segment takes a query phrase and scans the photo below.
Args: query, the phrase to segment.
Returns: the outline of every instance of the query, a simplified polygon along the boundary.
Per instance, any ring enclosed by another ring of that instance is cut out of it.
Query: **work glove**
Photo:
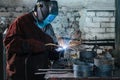
[[[56,50],[59,46],[56,44],[52,43],[49,43],[45,44],[45,45],[48,51],[52,51]]]
[[[49,53],[49,59],[52,60],[58,60],[59,58],[59,52],[56,51],[56,50],[58,47],[58,45],[51,43],[46,44],[44,45],[46,46]]]

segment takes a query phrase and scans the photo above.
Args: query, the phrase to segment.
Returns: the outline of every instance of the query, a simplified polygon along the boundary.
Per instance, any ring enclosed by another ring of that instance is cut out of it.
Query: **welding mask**
[[[37,13],[37,18],[36,23],[38,27],[43,28],[47,25],[51,23],[55,18],[58,14],[58,6],[57,1],[42,1],[44,0],[40,1],[42,0],[38,1],[36,6],[35,10]]]

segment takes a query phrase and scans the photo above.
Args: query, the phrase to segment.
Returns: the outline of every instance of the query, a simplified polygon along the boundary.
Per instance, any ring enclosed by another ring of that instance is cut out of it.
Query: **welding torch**
[[[80,43],[79,41],[72,41],[67,45],[59,45],[52,43],[48,43],[44,45],[47,46],[53,46],[63,49],[61,50],[67,49],[71,49],[71,48],[76,46],[81,44]]]
[[[62,46],[52,43],[48,43],[44,45],[47,46],[51,46],[62,47]]]

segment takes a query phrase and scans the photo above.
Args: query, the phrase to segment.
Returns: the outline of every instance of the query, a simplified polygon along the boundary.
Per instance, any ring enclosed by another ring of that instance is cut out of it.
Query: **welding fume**
[[[59,46],[47,45],[48,43],[58,45],[57,39],[53,30],[53,28],[51,24],[50,24],[55,18],[58,14],[58,6],[57,1],[47,0],[37,0],[36,4],[35,4],[34,8],[31,12],[23,14],[23,15],[18,17],[12,22],[8,28],[6,35],[4,39],[4,46],[5,44],[7,58],[6,59],[7,64],[6,66],[7,80],[40,80],[44,80],[44,74],[40,75],[35,75],[34,73],[39,69],[48,69],[51,64],[50,65],[50,61],[55,61],[59,59],[59,51],[56,51],[56,48]]]

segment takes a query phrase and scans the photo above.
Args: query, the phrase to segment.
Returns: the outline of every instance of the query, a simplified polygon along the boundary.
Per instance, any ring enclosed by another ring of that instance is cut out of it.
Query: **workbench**
[[[47,72],[45,76],[45,79],[48,80],[120,80],[120,77],[86,77],[84,78],[85,77],[80,77],[78,78],[73,76],[75,75],[71,72],[67,72],[63,71],[64,72]]]

